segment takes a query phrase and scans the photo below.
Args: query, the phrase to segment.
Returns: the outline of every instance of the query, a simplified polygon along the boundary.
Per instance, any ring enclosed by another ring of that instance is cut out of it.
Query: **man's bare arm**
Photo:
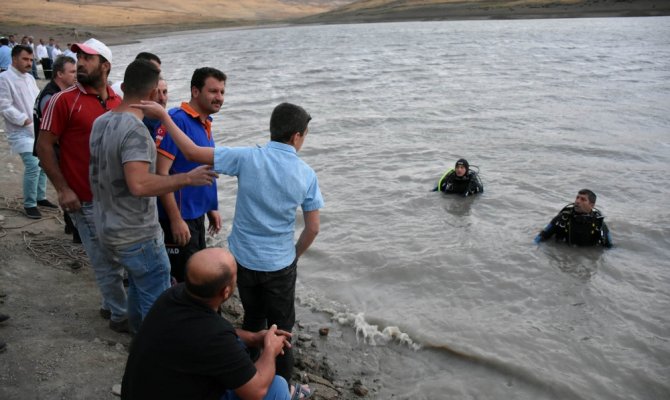
[[[200,166],[186,173],[164,176],[154,174],[149,171],[150,163],[141,161],[126,162],[123,166],[124,170],[125,179],[130,191],[134,196],[143,197],[158,196],[166,193],[173,192],[184,186],[205,186],[211,184],[218,175],[210,169],[212,167],[206,165]]]
[[[62,208],[67,211],[76,211],[81,208],[81,204],[79,198],[70,187],[67,182],[61,171],[54,146],[58,143],[58,137],[49,131],[41,130],[37,140],[36,147],[41,166],[57,191],[58,197],[58,201]]]
[[[142,101],[141,104],[133,104],[132,107],[142,109],[147,117],[159,119],[161,123],[167,130],[172,139],[187,160],[202,164],[213,165],[214,161],[214,149],[210,147],[202,147],[195,144],[172,120],[167,112],[162,106],[155,102],[149,101]]]

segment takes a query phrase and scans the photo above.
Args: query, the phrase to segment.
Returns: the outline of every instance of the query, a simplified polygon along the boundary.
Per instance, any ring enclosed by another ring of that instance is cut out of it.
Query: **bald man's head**
[[[234,289],[236,279],[237,265],[235,259],[227,250],[220,248],[207,248],[197,252],[190,257],[186,265],[185,286],[189,293],[203,299],[214,299],[222,288],[231,287],[231,296]]]

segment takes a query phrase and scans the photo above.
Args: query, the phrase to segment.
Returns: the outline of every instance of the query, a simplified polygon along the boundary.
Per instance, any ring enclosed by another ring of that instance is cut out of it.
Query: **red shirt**
[[[89,175],[89,164],[90,156],[89,139],[93,123],[97,117],[118,106],[121,102],[121,98],[115,94],[111,87],[107,86],[108,97],[105,103],[97,94],[88,93],[85,87],[78,83],[77,84],[54,95],[47,105],[41,125],[41,130],[49,131],[59,138],[60,152],[59,165],[62,173],[69,186],[76,194],[81,202],[91,202],[93,196],[90,188]]]

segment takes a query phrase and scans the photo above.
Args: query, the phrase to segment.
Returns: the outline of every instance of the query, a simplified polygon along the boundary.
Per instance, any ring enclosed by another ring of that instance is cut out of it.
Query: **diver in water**
[[[536,237],[534,242],[539,243],[547,240],[555,235],[557,241],[579,246],[593,246],[597,245],[609,248],[613,246],[609,230],[604,221],[604,217],[596,207],[595,209],[596,195],[593,191],[586,189],[582,189],[578,193],[574,202],[563,208],[559,213]]]
[[[471,170],[468,161],[464,159],[459,159],[456,163],[454,168],[447,171],[439,180],[433,191],[440,191],[449,194],[462,194],[464,197],[478,193],[483,193],[484,189],[477,172]]]

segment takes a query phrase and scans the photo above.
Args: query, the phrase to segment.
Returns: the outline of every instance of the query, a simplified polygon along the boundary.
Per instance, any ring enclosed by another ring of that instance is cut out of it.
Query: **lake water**
[[[670,399],[670,190],[670,18],[630,18],[622,19],[426,22],[293,27],[184,33],[114,48],[113,80],[121,78],[125,65],[142,49],[161,56],[172,107],[189,98],[189,79],[195,67],[212,66],[227,72],[226,103],[212,126],[219,145],[253,145],[267,142],[269,117],[274,106],[284,100],[302,105],[314,116],[301,157],[316,170],[326,202],[319,237],[300,263],[298,294],[301,305],[323,311],[358,334],[359,358],[349,361],[369,368],[379,385],[378,399]],[[612,250],[576,249],[551,243],[534,246],[532,238],[583,186],[595,191],[616,245]],[[463,199],[430,192],[440,175],[462,156],[480,168],[486,191],[481,197]],[[219,182],[225,240],[232,221],[236,182],[223,176]]]

